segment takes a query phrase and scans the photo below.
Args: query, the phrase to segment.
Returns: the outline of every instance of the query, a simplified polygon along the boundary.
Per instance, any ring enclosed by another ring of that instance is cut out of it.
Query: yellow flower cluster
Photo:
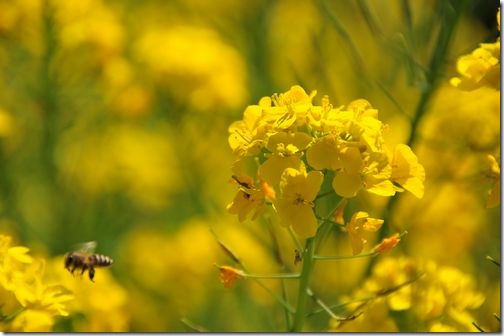
[[[493,43],[481,43],[479,48],[475,49],[471,54],[461,56],[457,62],[457,71],[461,74],[461,78],[452,78],[450,82],[453,86],[465,91],[472,91],[478,89],[482,92],[482,97],[486,96],[481,88],[486,87],[492,88],[500,91],[500,37]],[[493,180],[493,186],[489,193],[487,204],[488,208],[495,207],[500,204],[500,169],[499,164],[493,155],[488,155],[488,160],[490,167],[489,177]],[[496,109],[491,109],[492,115],[496,118],[500,117],[498,106],[500,108],[499,100],[493,99]],[[481,118],[481,112],[480,98],[476,107],[478,111],[478,118]],[[500,7],[497,13],[497,21],[498,29],[500,32]],[[472,123],[471,124],[471,132],[476,133]],[[477,138],[481,138],[480,131]],[[500,127],[498,130],[500,136]]]
[[[255,208],[254,218],[267,203],[272,204],[277,212],[283,225],[292,227],[299,236],[304,238],[313,236],[317,229],[317,221],[313,212],[314,202],[325,178],[331,178],[333,191],[342,198],[353,198],[362,190],[382,196],[391,196],[406,189],[421,199],[424,192],[425,171],[410,148],[405,145],[397,145],[392,151],[387,148],[383,136],[384,125],[378,118],[378,110],[374,109],[369,102],[363,99],[356,100],[345,106],[334,108],[327,97],[322,98],[321,105],[313,105],[312,100],[316,93],[307,94],[301,86],[294,86],[285,93],[262,98],[257,105],[248,106],[244,112],[243,119],[235,122],[229,128],[229,144],[237,158],[233,170],[233,178],[241,188],[228,208],[229,213],[237,214],[242,221]],[[253,172],[247,171],[249,159],[254,158],[259,165]]]
[[[500,38],[497,38],[496,42],[492,43],[481,43],[479,48],[477,48],[470,54],[461,56],[457,62],[457,70],[461,76],[460,78],[456,77],[451,79],[450,83],[454,86],[467,91],[473,90],[483,86],[488,86],[500,90]],[[500,8],[497,14],[498,28],[500,32]]]
[[[402,312],[411,316],[408,320],[413,331],[476,331],[472,324],[474,320],[469,311],[478,307],[484,302],[484,296],[475,290],[475,284],[473,278],[457,269],[449,266],[441,266],[430,260],[417,262],[410,258],[404,257],[395,258],[389,257],[378,262],[374,268],[371,276],[357,292],[352,297],[349,307],[353,315],[359,315],[354,321],[332,322],[331,329],[335,331],[359,331],[363,330],[386,331],[399,331],[400,327],[395,321],[393,312]]]
[[[78,271],[73,276],[62,267],[62,256],[57,256],[48,263],[48,267],[53,277],[62,283],[72,292],[75,299],[68,304],[68,310],[71,316],[67,324],[72,326],[72,332],[125,332],[129,330],[130,326],[130,317],[131,313],[128,310],[129,292],[112,275],[109,269],[102,268],[98,270],[94,282],[89,281],[86,276],[80,275]]]
[[[67,302],[73,299],[73,295],[63,286],[56,284],[49,285],[43,281],[45,266],[45,261],[35,259],[28,254],[29,248],[22,246],[11,246],[11,237],[4,235],[0,235],[0,330],[12,332],[46,332],[51,330],[57,316],[68,316]]]

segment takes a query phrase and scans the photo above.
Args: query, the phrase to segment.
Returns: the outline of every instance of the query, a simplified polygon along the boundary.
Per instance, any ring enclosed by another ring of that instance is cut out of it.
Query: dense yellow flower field
[[[244,1],[172,0],[125,1],[111,0],[0,0],[0,332],[291,332],[456,332],[500,331],[501,230],[500,223],[500,8],[495,0],[374,0]]]

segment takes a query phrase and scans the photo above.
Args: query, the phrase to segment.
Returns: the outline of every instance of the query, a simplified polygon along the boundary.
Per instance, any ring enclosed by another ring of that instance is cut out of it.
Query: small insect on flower
[[[95,274],[95,267],[102,267],[109,266],[113,263],[113,259],[107,256],[93,253],[96,246],[96,242],[88,242],[81,244],[79,249],[73,252],[70,252],[66,254],[64,259],[65,267],[69,272],[73,274],[76,270],[81,269],[81,275],[88,271],[89,277],[92,282]]]

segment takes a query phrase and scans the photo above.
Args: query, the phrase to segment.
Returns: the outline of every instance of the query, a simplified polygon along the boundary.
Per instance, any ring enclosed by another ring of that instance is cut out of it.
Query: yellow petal
[[[391,179],[397,183],[417,197],[422,199],[424,192],[425,171],[423,166],[419,163],[417,158],[409,146],[401,144],[396,146],[393,158],[391,163],[392,171]]]
[[[283,172],[288,168],[299,169],[302,163],[301,159],[297,156],[284,157],[279,155],[273,155],[265,161],[258,169],[258,176],[269,184],[272,185],[277,185],[281,178]]]
[[[307,161],[310,166],[317,170],[328,169],[335,170],[342,167],[339,157],[339,150],[337,146],[337,142],[334,136],[327,136],[312,145],[307,149],[306,156]]]
[[[306,188],[303,192],[302,194],[305,199],[311,201],[313,201],[318,193],[322,184],[324,175],[321,172],[317,171],[311,171],[307,174],[306,181]]]
[[[19,247],[13,247],[8,249],[8,252],[9,256],[20,262],[25,263],[29,263],[33,262],[33,258],[26,253],[30,252],[28,248],[21,246],[17,246]]]
[[[340,196],[350,198],[355,196],[362,187],[362,182],[359,174],[353,173],[348,173],[341,171],[334,178],[332,182],[332,186],[336,193]]]
[[[301,239],[309,238],[315,235],[317,230],[317,221],[312,208],[308,206],[302,206],[292,213],[294,217],[292,223],[292,228]]]

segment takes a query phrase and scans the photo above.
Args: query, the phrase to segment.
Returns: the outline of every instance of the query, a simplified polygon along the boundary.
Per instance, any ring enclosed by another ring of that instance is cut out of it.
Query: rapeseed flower
[[[48,284],[45,277],[45,261],[41,259],[36,259],[28,254],[29,248],[22,246],[11,246],[12,237],[0,234],[0,296],[2,300],[1,315],[6,318],[0,324],[3,330],[14,332],[38,332],[51,331],[57,317],[69,315],[68,303],[74,298],[68,289],[60,284]]]
[[[362,250],[364,246],[368,241],[369,233],[373,233],[378,231],[382,225],[384,221],[380,219],[370,218],[368,213],[361,211],[357,211],[352,217],[349,223],[347,224],[346,229],[350,236],[353,253],[354,255],[359,254]]]
[[[425,171],[423,166],[419,164],[416,155],[412,152],[411,148],[405,145],[400,144],[396,146],[393,158],[391,164],[392,167],[391,180],[395,182],[410,192],[418,198],[422,198],[424,194]]]
[[[479,48],[477,48],[470,54],[459,57],[456,64],[460,77],[451,78],[450,83],[454,86],[462,90],[470,91],[485,86],[491,87],[497,90],[500,90],[500,37],[498,37],[495,43],[481,43]],[[500,32],[500,7],[497,16],[498,28]]]
[[[275,203],[274,203],[282,225],[287,227],[292,226],[293,230],[302,238],[306,238],[314,236],[318,227],[317,220],[313,211],[314,204],[313,202],[320,189],[323,179],[323,174],[318,171],[311,171],[307,173],[303,164],[299,169],[289,168],[285,169],[281,177],[280,186],[281,194]]]
[[[283,226],[291,226],[300,237],[306,238],[314,235],[318,226],[314,210],[314,202],[325,176],[332,174],[332,187],[335,194],[343,198],[353,198],[362,190],[382,196],[393,196],[396,192],[409,191],[419,198],[423,197],[423,185],[425,178],[425,171],[415,155],[407,145],[398,145],[393,153],[387,148],[383,134],[386,127],[378,118],[378,111],[365,99],[354,100],[346,106],[333,107],[327,96],[322,97],[321,106],[313,103],[316,91],[309,94],[298,84],[283,93],[261,98],[258,104],[249,106],[245,109],[242,120],[236,121],[229,127],[229,144],[237,159],[233,167],[234,178],[241,188],[227,210],[238,215],[241,222],[252,209],[256,209],[253,218],[268,204],[258,185],[265,182],[278,197],[273,203]],[[256,170],[245,173],[245,169],[238,169],[248,158],[253,159]],[[354,251],[363,249],[354,244]],[[358,234],[351,232],[354,238]]]
[[[71,324],[74,332],[125,332],[130,330],[130,324],[131,316],[128,310],[129,298],[127,290],[111,275],[110,270],[104,268],[97,270],[97,275],[94,282],[89,281],[85,278],[70,275],[62,266],[62,257],[58,256],[51,261],[50,268],[54,278],[59,280],[64,286],[70,290],[75,298],[75,300],[68,304],[68,311],[73,315],[81,315],[85,316],[85,320],[78,318],[71,318]]]
[[[299,168],[302,162],[301,159],[303,152],[311,141],[312,137],[302,132],[296,132],[288,133],[283,131],[273,134],[268,138],[265,146],[267,150],[272,152],[264,155],[268,158],[258,169],[258,176],[269,184],[272,185],[277,185],[284,170],[288,168]]]
[[[208,28],[188,25],[178,25],[170,27],[149,27],[134,44],[134,53],[136,58],[145,65],[148,72],[156,82],[173,94],[173,99],[184,100],[180,103],[187,104],[197,111],[213,111],[217,107],[233,108],[239,106],[246,98],[245,84],[247,79],[244,63],[239,53],[231,46],[225,43],[216,31]]]
[[[391,257],[380,260],[374,267],[372,274],[363,285],[350,299],[360,303],[354,303],[350,306],[357,310],[352,314],[363,313],[352,321],[336,322],[331,323],[332,330],[359,331],[375,313],[375,305],[381,305],[381,318],[387,322],[388,331],[397,331],[393,311],[401,311],[403,315],[407,315],[409,323],[415,324],[417,331],[451,330],[461,332],[473,331],[472,321],[474,321],[470,311],[480,306],[484,300],[483,295],[475,289],[474,279],[470,276],[453,267],[447,266],[440,266],[430,260],[418,261],[405,257],[395,258]],[[376,329],[368,326],[368,331]],[[371,317],[365,317],[368,313]]]
[[[256,186],[252,178],[246,175],[242,175],[238,176],[233,176],[234,179],[242,188],[238,191],[233,200],[227,207],[227,211],[231,214],[237,214],[240,222],[244,221],[250,212],[255,209],[255,211],[252,216],[252,220],[256,219],[258,215],[264,211],[265,207],[266,197],[265,190],[259,186]]]
[[[82,135],[77,132],[73,134],[69,133],[66,138],[62,140],[57,151],[57,160],[62,169],[64,176],[70,180],[75,181],[75,186],[89,195],[98,195],[123,189],[135,203],[145,207],[158,208],[166,205],[169,194],[179,187],[179,171],[176,160],[172,160],[175,155],[171,137],[166,134],[166,127],[161,126],[155,130],[146,130],[136,125],[128,123],[119,123],[103,129],[98,133]]]

